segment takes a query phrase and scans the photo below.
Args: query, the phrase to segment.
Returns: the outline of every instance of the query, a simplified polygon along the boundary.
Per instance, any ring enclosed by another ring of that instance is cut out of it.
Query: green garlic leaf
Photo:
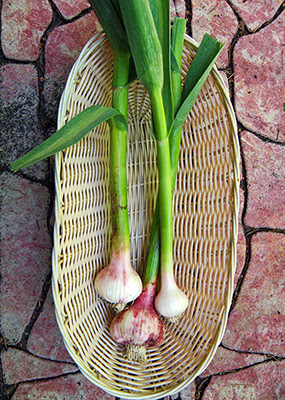
[[[73,118],[46,140],[38,146],[22,157],[18,159],[11,164],[11,171],[17,171],[28,166],[64,150],[70,146],[78,142],[94,128],[104,122],[108,122],[112,119],[116,120],[117,123],[127,126],[127,123],[123,115],[118,111],[114,109],[99,105],[94,105],[84,110]]]

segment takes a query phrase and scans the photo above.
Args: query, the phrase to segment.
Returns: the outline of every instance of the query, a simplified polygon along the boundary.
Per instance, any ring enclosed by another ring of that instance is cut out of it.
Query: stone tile
[[[2,364],[4,380],[5,384],[9,385],[24,381],[42,378],[49,378],[76,371],[79,369],[76,366],[71,364],[51,361],[47,359],[40,358],[21,350],[10,348],[2,353]]]
[[[77,15],[82,11],[85,9],[90,7],[90,4],[88,0],[81,0],[73,4],[64,0],[53,0],[56,5],[58,9],[64,18],[69,19]],[[172,0],[170,1],[171,11],[171,17],[173,21],[173,19],[175,15],[181,17],[181,18],[185,18],[185,5],[183,0]]]
[[[213,376],[209,385],[206,389],[203,396],[203,400],[227,400],[231,399],[236,400],[255,400],[259,399],[274,400],[280,400],[285,398],[285,374],[284,362],[275,362],[265,363],[258,365],[233,373],[220,376]]]
[[[48,38],[46,46],[46,53],[45,95],[46,111],[48,116],[55,121],[57,120],[57,114],[59,102],[61,96],[69,73],[75,61],[78,57],[82,49],[87,42],[92,37],[98,32],[99,26],[94,14],[95,13],[90,13],[69,24],[57,28],[52,31]]]
[[[43,308],[34,325],[30,334],[27,345],[28,350],[37,355],[42,357],[49,358],[53,360],[74,362],[73,361],[65,347],[64,342],[56,321],[55,314],[55,307],[52,296],[51,288],[44,303]]]
[[[209,365],[203,372],[200,376],[201,378],[212,375],[217,374],[223,373],[241,368],[252,365],[252,364],[257,362],[264,361],[264,357],[260,355],[241,353],[234,351],[226,349],[220,346],[218,348],[214,357]]]
[[[37,0],[36,2],[24,0],[13,1],[3,0],[2,17],[2,46],[5,57],[17,60],[25,60],[32,61],[37,59],[40,53],[40,39],[52,19],[52,10],[49,4],[48,0]]]
[[[194,400],[195,398],[195,384],[196,383],[192,382],[184,389],[179,392],[178,395],[172,395],[170,400]]]
[[[2,233],[1,252],[2,259],[1,272],[0,310],[1,326],[2,333],[10,344],[19,341],[25,327],[29,322],[42,288],[43,283],[50,268],[51,260],[51,240],[47,228],[46,215],[50,200],[48,190],[41,185],[27,181],[14,175],[4,173],[1,177],[1,210],[0,229]]]
[[[218,68],[225,68],[228,63],[228,53],[227,55],[228,48],[233,36],[237,32],[238,22],[231,8],[228,4],[226,0],[210,0],[206,1],[200,0],[192,0],[193,15],[192,26],[193,37],[199,44],[206,32],[218,40],[225,44],[225,46],[220,55],[217,61]]]
[[[265,22],[269,20],[273,17],[278,8],[282,4],[282,0],[256,0],[252,1],[238,0],[232,0],[233,5],[239,14],[246,24],[249,29],[253,30],[253,31],[259,27]]]
[[[0,90],[0,124],[1,128],[0,145],[0,163],[4,166],[9,166],[11,162],[22,156],[44,140],[38,117],[38,103],[39,101],[37,83],[37,74],[35,68],[31,65],[10,64],[0,67],[0,77],[1,81]],[[45,179],[48,172],[48,161],[44,160],[27,168],[23,171],[30,176],[40,179]]]
[[[285,141],[285,123],[283,103],[284,101],[284,64],[285,60],[284,55],[284,37],[281,33],[285,28],[285,16],[283,12],[279,18],[257,33],[240,38],[237,43],[234,50],[234,68],[235,90],[235,99],[237,118],[246,128],[273,139]]]
[[[185,2],[182,0],[170,0],[170,4],[171,20],[173,21],[175,16],[182,18],[185,18],[186,11]]]
[[[284,290],[285,282],[284,272],[285,258],[285,239],[284,235],[275,233],[260,233],[253,236],[251,245],[252,255],[248,269],[235,307],[230,315],[223,342],[228,347],[243,351],[250,351],[266,353],[270,353],[281,356],[285,356],[284,337],[283,333],[285,328],[285,294]]]
[[[244,207],[244,198],[245,194],[244,190],[241,186],[239,192],[239,203],[238,224],[238,234],[236,252],[237,252],[236,257],[236,267],[234,279],[234,285],[236,285],[239,276],[244,266],[246,255],[246,241],[243,229],[242,219],[242,215]],[[243,179],[241,165],[240,168],[240,181],[244,180]]]
[[[108,394],[98,387],[87,380],[80,372],[76,374],[71,374],[58,378],[28,383],[19,384],[13,396],[13,400],[21,400],[25,399],[34,400],[87,400],[94,400],[98,399],[103,400],[115,400],[115,397]]]
[[[256,227],[285,228],[285,212],[284,207],[285,185],[284,147],[270,143],[266,143],[247,131],[241,133],[241,144],[243,151],[246,166],[248,190],[248,201],[246,213],[244,221],[246,225]]]
[[[236,265],[233,284],[235,289],[235,287],[239,278],[244,266],[246,257],[246,241],[242,226],[240,223],[239,228],[238,237],[237,241],[236,250]]]
[[[54,0],[54,2],[60,12],[65,19],[70,19],[76,16],[77,15],[82,11],[90,7],[90,4],[88,0],[79,0],[75,2],[72,2],[64,0]]]

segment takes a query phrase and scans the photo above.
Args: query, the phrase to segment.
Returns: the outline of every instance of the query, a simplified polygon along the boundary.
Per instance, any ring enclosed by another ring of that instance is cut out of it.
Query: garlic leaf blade
[[[118,124],[127,125],[125,118],[120,112],[114,109],[100,105],[95,105],[87,108],[74,117],[47,139],[38,146],[26,154],[22,157],[11,163],[11,171],[17,171],[28,166],[44,159],[64,150],[80,141],[88,133],[97,126],[104,122],[107,122],[114,118]]]

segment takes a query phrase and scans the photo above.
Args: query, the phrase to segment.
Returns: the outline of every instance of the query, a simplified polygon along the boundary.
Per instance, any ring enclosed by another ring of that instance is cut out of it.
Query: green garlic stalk
[[[139,296],[142,290],[142,283],[140,277],[131,266],[127,195],[127,168],[126,164],[127,154],[127,135],[128,131],[125,125],[120,123],[114,118],[110,123],[110,142],[109,185],[111,204],[112,230],[112,245],[110,261],[109,265],[102,269],[96,277],[95,282],[95,288],[99,295],[108,301],[114,304],[117,310],[122,310],[126,304],[132,301]],[[112,1],[90,0],[90,3],[107,35],[114,52],[113,77],[112,98],[112,107],[120,112],[127,121],[128,102],[129,70],[131,54],[124,30],[117,9]]]
[[[163,2],[159,3],[155,9],[154,3],[144,0],[140,1],[132,0],[128,1],[120,0],[121,11],[136,69],[139,79],[148,91],[150,97],[151,103],[155,137],[157,142],[157,154],[159,181],[159,193],[158,198],[160,226],[160,256],[161,278],[161,289],[155,302],[158,313],[162,313],[163,307],[160,307],[161,299],[175,296],[183,299],[183,312],[188,304],[187,297],[180,290],[175,283],[173,275],[173,241],[172,198],[172,185],[171,162],[169,143],[168,126],[165,111],[165,104],[164,100],[165,96],[163,89],[165,86],[165,76],[168,72],[168,68],[170,61],[170,56],[165,57],[162,47],[165,48],[163,37],[159,37],[160,30],[156,28],[155,21],[158,25],[159,19],[157,17],[163,10]],[[168,101],[172,98],[168,91]],[[170,20],[167,20],[168,27],[170,27]],[[167,13],[165,17],[169,18],[169,13]],[[170,51],[168,44],[168,55]],[[167,32],[162,30],[162,34]],[[153,14],[156,16],[154,21]]]

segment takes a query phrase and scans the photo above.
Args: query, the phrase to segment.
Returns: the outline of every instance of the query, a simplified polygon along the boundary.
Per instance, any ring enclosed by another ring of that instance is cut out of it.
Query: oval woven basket
[[[173,200],[174,222],[174,259],[175,277],[180,288],[188,294],[191,303],[179,324],[165,323],[165,340],[159,347],[147,351],[147,365],[129,363],[125,356],[123,347],[114,342],[109,333],[109,325],[114,315],[112,308],[98,297],[94,289],[94,277],[108,262],[111,241],[110,200],[108,192],[108,153],[109,133],[107,124],[102,124],[78,143],[56,156],[55,173],[56,190],[52,285],[57,321],[67,349],[83,374],[92,382],[114,396],[133,399],[157,399],[177,392],[185,387],[204,370],[212,359],[224,333],[233,290],[233,281],[236,259],[239,170],[239,152],[235,118],[225,86],[215,66],[203,88],[184,126],[176,187]],[[156,161],[156,145],[150,133],[151,117],[149,98],[141,84],[137,81],[131,85],[129,97],[128,200],[132,262],[135,269],[141,272],[144,264],[149,233],[158,189],[158,177]],[[112,51],[104,33],[96,36],[87,43],[71,71],[61,100],[58,118],[58,128],[86,107],[94,104],[111,105],[112,63]],[[188,70],[197,49],[197,44],[189,37],[185,36],[182,73],[182,79]]]

